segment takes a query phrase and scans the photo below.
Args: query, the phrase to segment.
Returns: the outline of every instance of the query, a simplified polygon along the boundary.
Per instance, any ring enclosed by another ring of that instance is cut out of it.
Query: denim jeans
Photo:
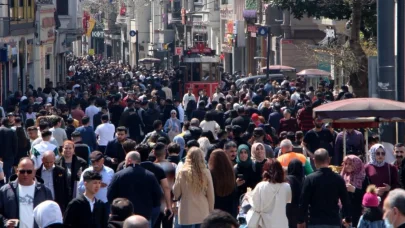
[[[160,214],[160,206],[159,206],[157,207],[156,207],[152,209],[152,213],[151,218],[149,222],[150,223],[150,227],[153,228]]]

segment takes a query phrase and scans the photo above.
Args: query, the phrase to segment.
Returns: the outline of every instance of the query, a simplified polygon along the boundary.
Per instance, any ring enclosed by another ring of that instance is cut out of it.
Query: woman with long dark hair
[[[285,208],[287,204],[291,202],[292,195],[290,185],[285,182],[285,176],[284,171],[280,163],[274,159],[267,159],[267,160],[263,167],[263,180],[257,185],[248,198],[249,203],[252,207],[249,211],[246,217],[249,228],[255,228],[259,227],[264,228],[275,228],[288,227],[288,221]]]
[[[208,167],[211,173],[213,182],[215,197],[215,204],[214,208],[222,210],[227,212],[236,217],[237,213],[238,197],[236,191],[235,176],[233,168],[228,156],[222,149],[215,149],[212,153],[208,162]]]
[[[289,226],[291,228],[296,228],[298,223],[299,207],[299,200],[302,189],[302,186],[304,178],[304,171],[301,160],[296,159],[292,159],[294,160],[291,160],[288,166],[288,174],[287,179],[290,185],[292,193],[292,198],[291,203],[287,203],[287,215]]]

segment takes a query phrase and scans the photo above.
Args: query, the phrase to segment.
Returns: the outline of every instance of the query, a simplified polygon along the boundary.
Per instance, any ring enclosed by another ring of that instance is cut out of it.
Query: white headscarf
[[[49,200],[43,202],[36,206],[33,212],[35,221],[39,228],[44,228],[50,226],[48,225],[57,224],[63,224],[63,219],[61,211],[59,206],[56,202]]]
[[[386,151],[383,145],[381,144],[376,144],[372,146],[369,151],[370,155],[370,160],[369,164],[371,164],[377,167],[381,167],[385,165],[385,160],[381,162],[378,162],[376,159],[376,153],[379,148],[382,148],[386,153]]]

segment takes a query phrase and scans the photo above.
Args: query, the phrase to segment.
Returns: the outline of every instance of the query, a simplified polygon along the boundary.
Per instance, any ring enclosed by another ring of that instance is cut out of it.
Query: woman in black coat
[[[74,142],[68,140],[64,142],[62,156],[58,159],[56,160],[55,164],[64,168],[66,169],[68,174],[69,188],[69,198],[68,202],[72,199],[76,197],[76,191],[77,187],[76,184],[80,179],[81,173],[88,167],[88,163],[84,160],[81,158],[74,155]]]
[[[237,162],[234,167],[234,171],[236,176],[238,187],[237,186],[238,192],[238,199],[243,193],[244,195],[247,191],[248,186],[249,187],[253,189],[255,187],[256,183],[255,178],[256,174],[253,169],[253,163],[251,159],[251,155],[249,146],[243,144],[238,147],[236,162]]]
[[[299,211],[299,200],[302,188],[302,184],[304,179],[304,172],[303,165],[301,161],[297,159],[292,159],[294,160],[291,160],[288,166],[288,174],[287,178],[289,182],[292,192],[292,199],[291,203],[287,204],[287,216],[289,223],[289,227],[292,228],[296,228],[297,227]]]

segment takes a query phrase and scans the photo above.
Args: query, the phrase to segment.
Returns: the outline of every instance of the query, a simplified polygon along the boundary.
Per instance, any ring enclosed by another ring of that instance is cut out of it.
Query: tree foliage
[[[268,0],[268,3],[272,6],[280,8],[284,10],[288,10],[292,13],[295,18],[300,19],[305,16],[319,18],[323,17],[332,19],[337,20],[348,20],[351,18],[353,6],[353,0]],[[362,0],[362,12],[361,31],[364,35],[365,39],[368,39],[376,36],[377,26],[376,28],[377,20],[376,14],[377,16],[376,0]]]

